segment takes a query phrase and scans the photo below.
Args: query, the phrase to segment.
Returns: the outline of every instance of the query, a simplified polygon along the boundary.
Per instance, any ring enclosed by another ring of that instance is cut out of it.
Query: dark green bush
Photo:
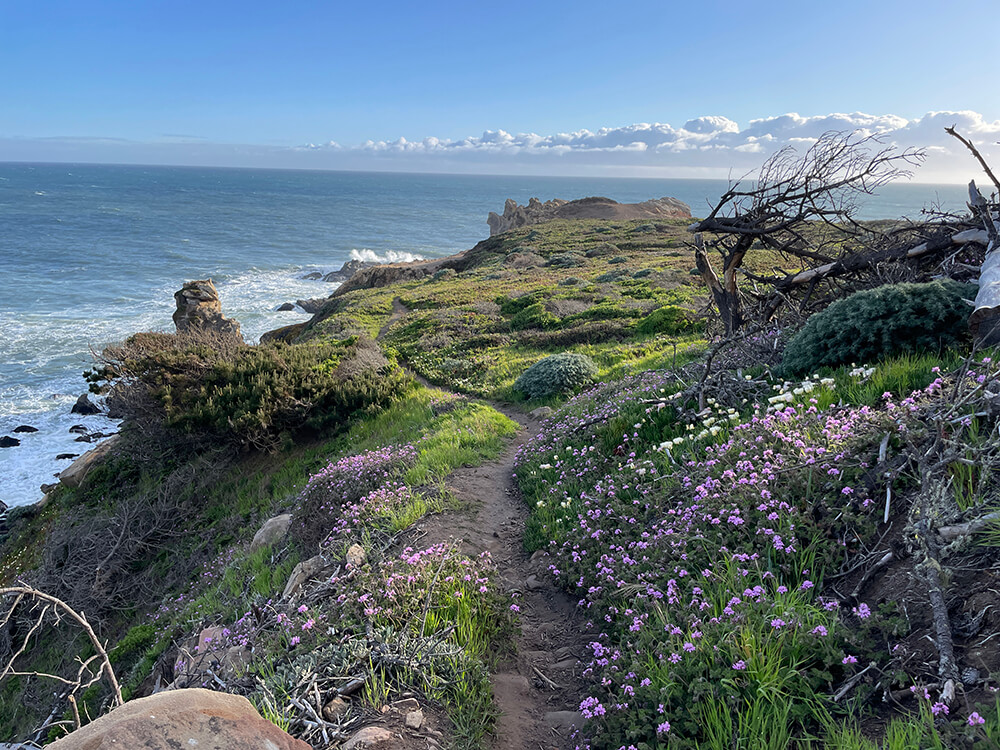
[[[518,297],[511,297],[504,295],[496,296],[495,301],[499,307],[502,315],[509,316],[513,315],[523,310],[527,307],[539,301],[542,295],[536,293],[531,293],[522,295]]]
[[[595,281],[602,283],[607,283],[617,281],[629,275],[627,270],[622,269],[612,270],[596,277]]]
[[[596,246],[586,251],[585,255],[589,258],[601,257],[609,255],[614,255],[620,252],[618,246],[612,243],[608,242]]]
[[[566,268],[578,267],[584,265],[584,259],[580,254],[572,252],[567,252],[554,255],[547,261],[546,265],[551,267]]]
[[[681,307],[673,305],[668,305],[652,312],[636,324],[636,332],[643,334],[679,334],[696,328],[696,322],[691,312]]]
[[[598,373],[597,368],[593,361],[585,355],[570,353],[560,353],[545,358],[537,362],[527,369],[514,383],[514,389],[522,393],[529,398],[540,398],[559,393],[575,390],[593,382]]]
[[[108,380],[113,384],[109,401],[123,419],[154,421],[192,435],[244,446],[275,447],[283,433],[326,431],[347,420],[353,412],[374,404],[384,404],[402,392],[407,379],[399,367],[387,360],[373,341],[354,337],[336,342],[297,344],[274,342],[252,346],[226,340],[213,347],[212,342],[165,334],[138,334],[121,346],[105,351],[107,366],[89,376],[91,380]]]
[[[531,328],[544,329],[555,327],[558,323],[558,319],[551,313],[545,310],[543,306],[540,302],[535,302],[516,313],[510,321],[511,330],[522,330]]]
[[[858,293],[833,303],[823,311],[812,316],[805,325],[790,341],[784,353],[782,371],[790,375],[805,373],[824,366],[836,366],[853,362],[870,363],[888,355],[921,351],[935,351],[956,346],[968,337],[967,320],[971,309],[965,300],[974,298],[976,287],[948,280],[920,284],[904,283],[887,285]]]
[[[610,264],[620,264],[628,262],[628,258],[624,256],[617,256],[612,258],[607,262]]]

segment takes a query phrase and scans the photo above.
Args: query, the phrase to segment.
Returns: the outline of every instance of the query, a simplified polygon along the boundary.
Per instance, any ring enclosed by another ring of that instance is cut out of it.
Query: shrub
[[[593,382],[597,375],[597,368],[593,361],[585,355],[570,353],[560,353],[542,359],[527,369],[514,383],[514,389],[523,393],[529,398],[539,398],[577,389]]]
[[[833,303],[825,310],[812,316],[800,332],[792,338],[785,351],[781,371],[790,374],[808,372],[824,366],[835,366],[852,362],[873,362],[888,355],[954,347],[967,337],[966,322],[970,309],[965,300],[974,297],[974,287],[949,280],[920,284],[904,283],[884,286],[860,292]]]
[[[620,264],[628,262],[628,258],[624,256],[617,256],[612,258],[607,262],[610,264]]]
[[[397,480],[404,471],[415,463],[417,454],[411,445],[386,447],[346,457],[330,464],[310,478],[300,497],[291,528],[292,534],[307,555],[315,554],[316,548],[328,546],[333,540],[356,532],[365,525],[374,525],[372,519],[389,513],[409,501],[409,490]]]
[[[652,312],[636,324],[636,332],[643,334],[676,334],[684,332],[695,327],[695,323],[690,312],[682,307],[672,305],[668,305]]]
[[[580,254],[572,252],[567,252],[554,255],[547,261],[546,265],[551,267],[564,268],[578,267],[584,265],[584,259]]]
[[[596,277],[595,281],[602,283],[607,283],[617,281],[629,275],[627,270],[622,269],[610,271]]]
[[[155,422],[195,436],[246,446],[273,447],[286,432],[327,430],[349,418],[352,413],[369,405],[386,403],[401,392],[407,380],[401,369],[387,360],[373,341],[354,337],[336,342],[291,345],[279,341],[253,346],[226,342],[223,347],[182,335],[140,334],[104,352],[106,366],[87,375],[92,382],[111,381],[112,388],[109,400],[118,415],[134,422]]]
[[[523,310],[527,307],[539,301],[542,295],[536,293],[530,293],[515,297],[511,297],[504,295],[499,295],[495,299],[501,314],[507,316],[513,315]]]
[[[607,242],[596,246],[586,251],[585,255],[589,258],[601,257],[609,255],[618,254],[620,251],[617,245]]]
[[[510,321],[511,330],[522,330],[531,328],[542,329],[551,328],[558,324],[558,319],[552,314],[544,309],[543,305],[539,302],[535,302],[516,313]]]

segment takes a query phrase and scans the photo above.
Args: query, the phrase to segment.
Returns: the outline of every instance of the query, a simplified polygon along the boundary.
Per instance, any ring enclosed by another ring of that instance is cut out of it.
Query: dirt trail
[[[529,557],[524,551],[522,542],[528,513],[513,479],[514,459],[517,450],[539,426],[537,420],[503,405],[491,404],[521,425],[514,441],[500,457],[481,466],[460,468],[446,482],[465,510],[431,516],[418,523],[415,530],[422,535],[422,545],[458,540],[464,552],[473,555],[489,550],[507,590],[519,592],[520,632],[516,638],[516,654],[503,663],[493,678],[495,699],[501,712],[494,746],[497,750],[552,749],[572,748],[575,743],[569,739],[571,723],[583,723],[577,711],[585,687],[578,660],[584,656],[587,642],[575,603],[553,586],[547,570],[548,556],[538,551]]]
[[[541,551],[527,556],[522,545],[528,513],[514,479],[514,460],[518,450],[538,428],[541,421],[506,404],[489,404],[519,424],[517,436],[500,457],[479,466],[459,468],[446,482],[464,509],[423,518],[413,530],[422,545],[456,541],[466,554],[475,555],[488,550],[507,589],[520,594],[520,633],[515,637],[516,653],[501,664],[493,679],[495,700],[501,713],[496,730],[495,750],[561,750],[574,747],[571,726],[583,723],[577,709],[586,689],[579,660],[585,656],[588,638],[574,601],[553,586],[547,569],[549,557]],[[393,315],[380,332],[379,337],[409,312],[398,298],[393,301]]]

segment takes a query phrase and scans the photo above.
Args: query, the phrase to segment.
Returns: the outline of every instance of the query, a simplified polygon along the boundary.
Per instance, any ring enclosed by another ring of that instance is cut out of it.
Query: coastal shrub
[[[540,301],[541,295],[537,293],[532,293],[515,297],[511,297],[506,295],[500,295],[495,298],[495,301],[499,307],[499,312],[505,316],[511,316]]]
[[[586,251],[585,255],[589,258],[601,257],[616,254],[620,252],[618,246],[612,243],[608,242],[606,243],[602,243]]]
[[[567,252],[554,255],[546,262],[547,266],[559,268],[567,268],[578,267],[584,265],[584,259],[580,254],[572,252]]]
[[[690,312],[684,308],[674,305],[668,305],[652,312],[636,324],[636,332],[643,334],[678,334],[692,329],[695,325]]]
[[[628,271],[621,269],[610,271],[596,277],[595,281],[602,283],[607,283],[617,281],[624,277],[628,277]]]
[[[510,322],[510,326],[512,330],[522,330],[531,328],[540,329],[546,329],[554,327],[558,323],[558,319],[551,313],[545,310],[541,302],[536,302],[521,310],[513,316]]]
[[[400,394],[407,380],[400,368],[387,360],[371,339],[353,337],[338,341],[294,345],[276,341],[254,346],[233,343],[214,347],[215,342],[168,334],[140,334],[104,352],[105,366],[88,374],[92,384],[103,380],[111,382],[110,404],[117,415],[131,421],[158,421],[184,434],[235,444],[243,447],[274,448],[283,434],[306,430],[316,433],[336,427],[358,410],[374,404],[383,404]]]
[[[514,383],[514,389],[521,392],[529,398],[540,398],[580,388],[594,381],[598,373],[595,363],[586,355],[571,353],[560,353],[544,358],[527,369]]]
[[[628,258],[624,256],[617,256],[612,258],[607,262],[610,264],[620,264],[628,262]]]
[[[811,317],[801,331],[792,338],[783,354],[782,371],[788,375],[809,372],[824,366],[834,366],[855,362],[873,362],[888,355],[921,351],[937,351],[956,346],[968,337],[967,321],[970,308],[965,300],[975,297],[974,287],[949,280],[918,284],[910,283],[892,284],[857,293],[837,302]]]

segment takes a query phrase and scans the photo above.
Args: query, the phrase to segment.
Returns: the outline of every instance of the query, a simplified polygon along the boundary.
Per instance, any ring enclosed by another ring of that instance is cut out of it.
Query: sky
[[[802,148],[826,128],[882,132],[891,144],[930,148],[917,180],[966,181],[973,166],[961,147],[942,132],[953,123],[1000,163],[1000,103],[987,54],[975,55],[977,28],[995,28],[1000,18],[998,0],[967,0],[960,14],[929,0],[764,1],[704,0],[698,3],[592,0],[490,3],[305,0],[224,2],[217,0],[0,0],[0,161],[52,161],[524,174],[715,177],[751,169],[786,144]]]

